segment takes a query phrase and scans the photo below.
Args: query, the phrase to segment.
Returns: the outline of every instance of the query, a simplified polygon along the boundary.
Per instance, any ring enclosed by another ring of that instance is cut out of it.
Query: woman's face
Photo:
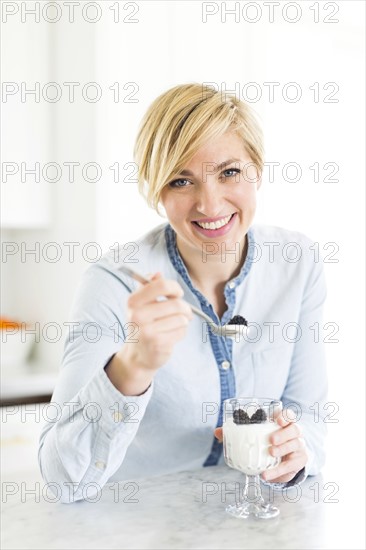
[[[177,245],[192,252],[196,250],[203,251],[203,243],[217,243],[211,248],[218,253],[223,252],[223,246],[228,250],[236,250],[236,243],[242,244],[254,217],[256,208],[256,194],[261,182],[258,178],[254,165],[243,144],[242,140],[235,132],[231,131],[207,144],[200,149],[181,173],[176,175],[169,184],[165,186],[161,194],[161,201],[166,211],[169,222],[177,234]]]

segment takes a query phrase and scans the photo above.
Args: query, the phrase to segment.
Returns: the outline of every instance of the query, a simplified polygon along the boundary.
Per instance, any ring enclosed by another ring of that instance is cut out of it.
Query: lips
[[[199,219],[192,221],[195,223],[206,223],[217,222],[222,220],[228,217],[234,215],[232,214],[227,214],[227,215],[216,218],[207,218]]]
[[[210,238],[223,236],[229,232],[234,224],[237,217],[237,213],[231,214],[231,219],[223,226],[217,229],[207,229],[200,227],[196,221],[192,221],[192,225],[197,232],[205,236]],[[215,222],[226,218],[224,217],[226,216],[214,219],[207,218],[203,220],[197,220],[203,223],[210,223],[211,221]]]

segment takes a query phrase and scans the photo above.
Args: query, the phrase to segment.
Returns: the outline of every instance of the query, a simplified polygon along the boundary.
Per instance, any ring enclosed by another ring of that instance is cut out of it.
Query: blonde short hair
[[[263,171],[264,157],[263,138],[262,131],[251,108],[244,102],[231,95],[222,93],[209,86],[196,83],[175,86],[155,99],[146,112],[141,122],[134,148],[134,159],[138,167],[138,187],[150,206],[159,213],[158,208],[161,192],[174,175],[178,174],[201,147],[214,138],[219,137],[229,130],[235,130],[242,139],[245,147],[259,173]]]

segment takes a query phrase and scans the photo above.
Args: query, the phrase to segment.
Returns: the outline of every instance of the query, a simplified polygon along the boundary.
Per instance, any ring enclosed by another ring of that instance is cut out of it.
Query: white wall
[[[19,94],[10,97],[3,107],[3,134],[6,138],[2,151],[2,162],[26,163],[27,168],[40,161],[41,170],[49,162],[57,162],[63,175],[57,183],[48,183],[47,177],[52,178],[56,172],[51,172],[35,186],[33,176],[27,176],[25,183],[21,182],[21,171],[2,184],[2,204],[6,214],[2,219],[2,245],[18,247],[19,252],[2,260],[1,294],[2,298],[2,314],[28,323],[39,322],[41,331],[49,323],[56,323],[63,331],[58,340],[52,343],[58,331],[50,329],[35,348],[35,357],[50,368],[59,368],[66,331],[63,323],[69,320],[69,311],[77,283],[89,263],[83,256],[82,250],[86,243],[95,241],[95,184],[81,180],[81,170],[75,169],[75,182],[71,182],[63,162],[79,162],[81,166],[95,159],[95,105],[80,100],[70,103],[63,82],[89,82],[95,80],[94,43],[94,27],[90,25],[72,25],[62,20],[53,26],[42,19],[37,24],[28,16],[24,24],[18,16],[9,19],[3,26],[3,42],[9,53],[4,56],[3,81],[27,83],[27,88],[34,87],[34,82],[39,82],[41,91],[48,82],[55,82],[62,88],[62,95],[58,103],[45,102],[41,92],[39,104],[29,97],[22,103]],[[75,249],[75,262],[70,262],[69,249],[64,242],[81,243]],[[56,263],[52,262],[57,249],[47,246],[53,242],[57,244],[61,257]],[[21,251],[38,248],[41,254],[22,256]],[[25,194],[31,188],[32,194]]]
[[[10,17],[2,27],[2,40],[6,50],[2,52],[2,137],[2,174],[1,199],[1,227],[11,228],[32,227],[46,227],[50,221],[50,188],[41,181],[35,182],[35,176],[28,174],[22,182],[22,173],[27,169],[34,169],[36,163],[44,163],[51,160],[52,150],[51,130],[52,112],[51,104],[42,101],[41,86],[39,86],[39,97],[25,92],[36,89],[38,83],[51,81],[49,71],[51,48],[51,34],[49,26],[40,25],[33,21],[23,24],[18,20]],[[26,164],[22,171],[22,163]]]

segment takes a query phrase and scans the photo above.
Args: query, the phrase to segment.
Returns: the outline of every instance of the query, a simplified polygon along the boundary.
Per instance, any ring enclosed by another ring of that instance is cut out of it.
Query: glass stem
[[[243,492],[243,500],[250,503],[254,504],[259,504],[263,503],[263,499],[261,495],[260,479],[259,475],[249,475],[245,474],[245,482]]]

